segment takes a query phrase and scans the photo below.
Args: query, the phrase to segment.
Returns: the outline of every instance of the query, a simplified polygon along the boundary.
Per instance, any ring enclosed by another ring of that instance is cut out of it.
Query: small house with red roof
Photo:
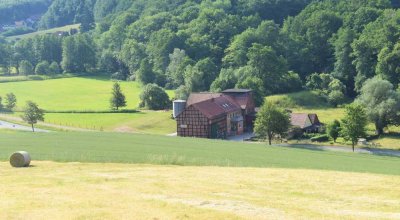
[[[177,135],[183,137],[193,137],[217,139],[223,139],[229,136],[239,135],[243,133],[245,129],[252,128],[255,116],[255,109],[252,92],[251,90],[227,90],[220,93],[192,93],[187,100],[185,109],[176,117],[177,125]]]

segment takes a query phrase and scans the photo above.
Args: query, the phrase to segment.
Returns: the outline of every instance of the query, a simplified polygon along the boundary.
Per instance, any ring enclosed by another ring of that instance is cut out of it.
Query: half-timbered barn
[[[255,114],[253,97],[251,90],[228,90],[221,93],[194,93],[190,95],[186,103],[186,108],[176,117],[177,125],[177,132],[178,136],[187,137],[193,137],[219,139],[223,139],[229,136],[239,135],[242,134],[247,126],[252,126],[252,118]]]

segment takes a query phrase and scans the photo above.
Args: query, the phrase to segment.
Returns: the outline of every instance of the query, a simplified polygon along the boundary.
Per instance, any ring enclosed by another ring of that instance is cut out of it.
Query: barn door
[[[218,124],[214,123],[216,124],[212,124],[211,127],[211,138],[213,139],[217,139],[218,137]]]

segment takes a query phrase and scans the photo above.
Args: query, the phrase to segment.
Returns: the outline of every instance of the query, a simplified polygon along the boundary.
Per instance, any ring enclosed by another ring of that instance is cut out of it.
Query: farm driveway
[[[27,126],[24,126],[16,124],[3,121],[0,121],[0,128],[10,129],[14,130],[27,131],[32,131],[32,128]],[[37,128],[35,128],[35,132],[50,132],[47,130]]]

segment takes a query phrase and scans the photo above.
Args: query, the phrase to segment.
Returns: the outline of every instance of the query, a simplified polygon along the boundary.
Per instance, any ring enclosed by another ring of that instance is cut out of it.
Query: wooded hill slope
[[[25,19],[32,15],[45,13],[47,10],[52,1],[53,0],[17,0],[19,1],[13,0],[0,0],[0,24],[2,24],[13,23],[13,22],[21,19]]]
[[[397,64],[399,59],[400,11],[395,9],[398,5],[396,1],[382,0],[339,0],[335,1],[287,0],[272,1],[268,0],[220,0],[216,1],[174,0],[165,1],[157,0],[146,1],[142,0],[129,1],[125,0],[88,0],[84,1],[70,0],[55,0],[41,21],[41,28],[48,28],[77,22],[81,23],[81,34],[56,39],[48,36],[20,41],[8,48],[14,55],[17,50],[19,60],[11,64],[4,59],[0,63],[4,68],[11,65],[18,69],[20,61],[27,60],[34,66],[43,61],[60,63],[64,72],[76,72],[99,71],[114,74],[113,78],[137,80],[144,84],[155,83],[166,88],[177,90],[177,98],[183,98],[190,92],[211,90],[216,91],[234,87],[254,89],[260,102],[264,95],[301,90],[306,84],[308,88],[326,90],[338,96],[355,97],[364,81],[376,75],[390,80],[396,87],[400,81],[400,76]],[[0,52],[7,53],[6,45],[2,50],[0,45]],[[332,85],[326,82],[335,81]]]

